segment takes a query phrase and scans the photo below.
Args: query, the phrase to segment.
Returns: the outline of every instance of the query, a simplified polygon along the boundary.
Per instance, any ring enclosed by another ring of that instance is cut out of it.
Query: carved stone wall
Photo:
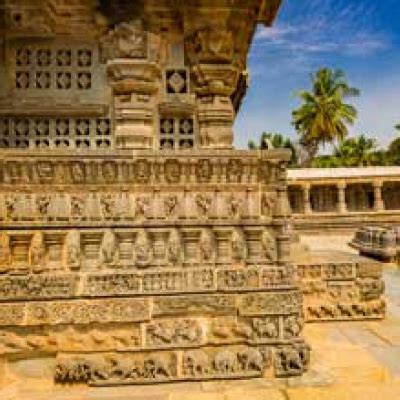
[[[17,360],[51,370],[54,385],[81,384],[99,386],[256,377],[284,377],[300,375],[308,369],[309,349],[302,337],[303,318],[302,297],[290,259],[290,237],[287,223],[288,207],[285,171],[289,156],[285,151],[248,152],[232,150],[232,125],[246,86],[246,56],[257,22],[271,23],[279,3],[264,0],[224,2],[118,1],[100,3],[90,0],[7,0],[0,3],[0,245],[0,355],[6,364],[5,381]]]
[[[1,161],[0,213],[3,229],[0,236],[0,352],[6,357],[33,358],[39,354],[56,358],[55,383],[85,383],[95,386],[173,381],[268,376],[289,376],[302,374],[308,368],[309,350],[301,335],[303,324],[302,294],[297,284],[294,267],[289,261],[285,168],[286,152],[197,152],[189,156],[177,152],[167,157],[143,151],[131,156],[116,153],[113,158],[103,155],[68,156],[57,154],[42,156],[34,152],[23,155],[8,152]]]
[[[304,315],[307,322],[363,320],[384,318],[386,313],[386,304],[383,296],[385,288],[381,273],[382,269],[380,263],[359,258],[359,260],[339,261],[331,260],[325,262],[300,264],[297,267],[298,276],[300,280],[304,298]]]

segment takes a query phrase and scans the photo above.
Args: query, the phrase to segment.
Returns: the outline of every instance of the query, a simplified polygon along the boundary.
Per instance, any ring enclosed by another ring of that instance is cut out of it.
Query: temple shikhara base
[[[291,155],[285,150],[246,151],[234,149],[232,126],[248,84],[247,55],[257,24],[271,25],[279,7],[279,0],[225,1],[180,1],[4,0],[0,5],[0,399],[9,400],[166,398],[167,394],[197,393],[200,388],[251,381],[258,385],[284,386],[296,382],[311,382],[313,352],[303,333],[305,322],[381,320],[386,314],[381,263],[336,250],[320,253],[301,242],[293,227],[288,194],[287,165]],[[167,382],[173,393],[155,394]]]

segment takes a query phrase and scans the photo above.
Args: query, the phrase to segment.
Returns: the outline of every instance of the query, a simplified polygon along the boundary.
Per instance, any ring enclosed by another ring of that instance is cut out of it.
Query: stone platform
[[[5,400],[37,400],[47,398],[58,400],[175,400],[264,400],[295,400],[299,399],[314,400],[339,400],[400,399],[400,291],[400,272],[394,265],[386,264],[383,276],[386,285],[387,317],[383,321],[336,322],[317,324],[306,324],[304,332],[305,338],[312,348],[311,369],[302,377],[277,380],[260,379],[194,383],[177,383],[155,386],[93,388],[66,386],[62,387],[48,386],[46,379],[46,371],[30,370],[29,365],[24,366],[31,376],[22,384],[1,382],[0,399]],[[316,242],[314,237],[306,237],[302,240],[312,246],[314,258],[323,255],[319,251],[323,245],[324,251],[349,250],[345,244],[348,237],[322,237]]]
[[[172,400],[272,400],[335,400],[400,399],[400,294],[398,289],[400,285],[400,271],[392,266],[387,266],[384,275],[388,305],[388,314],[386,319],[382,321],[352,322],[341,322],[322,324],[307,324],[305,328],[305,336],[313,351],[310,370],[301,378],[293,378],[273,382],[265,379],[214,382],[170,384],[152,387],[148,386],[134,387],[104,388],[97,389],[78,387],[49,387],[44,385],[43,375],[46,371],[32,371],[32,377],[26,380],[24,385],[9,384],[0,391],[0,399],[5,400],[37,400],[47,398],[58,400]]]

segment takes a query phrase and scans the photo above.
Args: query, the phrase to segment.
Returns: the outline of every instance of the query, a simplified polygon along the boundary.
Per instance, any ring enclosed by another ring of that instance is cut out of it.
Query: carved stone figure
[[[144,218],[144,219],[148,218],[148,214],[150,209],[150,201],[148,197],[142,196],[140,196],[136,198],[135,203],[135,217],[138,218]]]
[[[51,199],[49,195],[41,195],[36,197],[36,205],[39,216],[44,219],[48,217],[49,207]]]
[[[197,207],[199,213],[201,217],[208,218],[209,216],[210,209],[212,204],[212,198],[209,196],[201,193],[196,195],[195,200]]]
[[[12,256],[10,243],[10,239],[9,235],[5,232],[0,232],[0,273],[7,273],[10,269],[12,261]]]
[[[142,28],[142,24],[140,20],[135,20],[137,21],[123,22],[119,24],[104,37],[102,38],[101,43],[102,54],[103,60],[110,60],[118,58],[144,58],[146,55],[146,35]]]
[[[43,272],[46,268],[46,249],[44,237],[43,232],[39,231],[34,233],[31,240],[31,244],[29,250],[29,264],[32,272],[37,273]]]
[[[248,347],[237,356],[242,367],[246,371],[259,371],[259,372],[263,371],[267,363],[268,359],[268,352],[263,349],[254,348]]]
[[[136,265],[141,268],[147,268],[151,262],[153,257],[153,253],[152,244],[150,239],[145,229],[141,229],[137,234],[135,245],[134,253],[135,255]]]
[[[178,201],[179,201],[177,196],[175,195],[169,195],[165,197],[164,202],[164,208],[166,216],[169,217],[175,216],[177,211]]]
[[[227,198],[227,208],[229,217],[232,218],[236,219],[240,218],[241,214],[242,202],[239,198],[233,195],[232,195]]]
[[[115,235],[111,229],[107,229],[104,233],[103,236],[100,249],[100,256],[99,258],[100,266],[114,266],[118,263],[119,255],[118,247]]]
[[[219,374],[225,375],[226,374],[230,374],[235,372],[237,367],[237,358],[236,354],[228,350],[220,350],[215,356],[213,364],[214,366],[215,371]]]
[[[283,328],[284,333],[286,337],[290,338],[297,337],[299,336],[303,328],[304,322],[304,320],[299,316],[292,315],[292,316],[287,317],[284,319]]]
[[[267,217],[271,217],[273,215],[276,205],[276,197],[269,193],[263,193],[261,199],[261,214]]]
[[[68,269],[74,270],[78,270],[81,268],[82,256],[81,243],[80,234],[78,230],[72,230],[67,233],[65,244],[65,262]]]
[[[262,231],[261,238],[261,243],[263,254],[268,261],[272,262],[276,261],[277,257],[277,248],[276,241],[274,237],[270,232],[269,230],[265,229]]]
[[[193,350],[185,353],[183,357],[183,370],[185,375],[193,377],[199,377],[207,375],[210,371],[210,361],[208,356],[206,352],[202,350]]]
[[[104,219],[109,220],[113,219],[113,218],[115,214],[115,199],[113,195],[111,194],[102,194],[100,197],[100,203],[102,215]]]
[[[270,339],[277,338],[279,334],[279,329],[278,320],[274,321],[270,319],[264,318],[257,318],[252,321],[252,323],[253,329],[256,337],[260,339]]]
[[[72,195],[71,198],[71,218],[74,220],[80,220],[84,218],[85,216],[85,200],[83,196],[76,195]]]
[[[301,344],[297,345],[289,346],[281,348],[277,353],[275,360],[275,367],[276,375],[280,377],[284,377],[295,376],[300,375],[307,370],[309,362],[309,356],[310,348],[306,345]]]
[[[200,260],[203,262],[211,262],[211,263],[215,261],[216,251],[215,239],[214,234],[212,230],[207,228],[205,228],[201,231],[199,243],[200,256]]]
[[[231,250],[232,260],[239,262],[243,262],[246,260],[247,256],[247,245],[244,233],[240,228],[235,228],[232,233],[231,240]]]
[[[183,250],[181,235],[177,229],[173,229],[170,233],[167,244],[167,258],[169,263],[174,266],[178,266],[182,264],[183,258],[184,257]]]

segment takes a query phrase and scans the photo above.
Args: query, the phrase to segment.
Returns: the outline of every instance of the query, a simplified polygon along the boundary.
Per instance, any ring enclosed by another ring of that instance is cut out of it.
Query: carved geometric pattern
[[[188,93],[189,88],[188,79],[188,73],[186,69],[168,69],[166,72],[166,94],[183,94]]]
[[[160,121],[160,149],[166,150],[167,149],[190,149],[194,147],[194,139],[195,135],[194,120],[193,118],[162,118]]]
[[[59,48],[33,48],[21,47],[16,49],[15,56],[15,89],[26,89],[47,90],[56,89],[65,91],[74,90],[84,91],[92,89],[93,63],[93,51],[89,49]]]
[[[66,149],[83,148],[87,149],[106,148],[111,148],[113,144],[111,136],[111,121],[107,118],[81,118],[77,119],[73,118],[22,118],[2,117],[0,120],[0,148],[61,148]]]

